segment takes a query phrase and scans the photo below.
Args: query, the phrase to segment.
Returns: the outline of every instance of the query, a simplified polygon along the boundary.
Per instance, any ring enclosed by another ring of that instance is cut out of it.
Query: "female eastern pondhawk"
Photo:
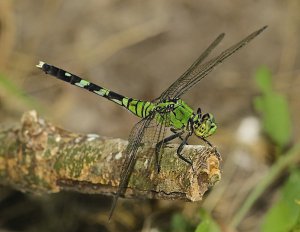
[[[129,136],[128,145],[125,151],[125,161],[122,167],[119,187],[115,195],[112,205],[109,218],[111,217],[117,202],[118,198],[124,194],[131,173],[136,161],[139,147],[144,143],[150,143],[155,144],[155,165],[158,173],[160,168],[159,161],[165,144],[177,138],[182,140],[177,150],[178,157],[190,165],[192,165],[192,161],[184,157],[181,153],[182,149],[187,143],[188,138],[193,134],[204,141],[210,146],[213,146],[205,139],[216,132],[217,126],[214,118],[212,114],[208,113],[202,114],[200,108],[195,112],[179,97],[195,85],[219,64],[262,32],[268,26],[265,26],[254,32],[236,44],[221,53],[221,54],[205,63],[202,62],[220,42],[224,37],[224,33],[220,34],[209,46],[183,75],[180,77],[156,99],[152,101],[143,101],[125,97],[119,94],[82,79],[75,75],[56,67],[43,62],[41,62],[36,66],[44,71],[44,72],[69,83],[88,90],[94,93],[118,104],[124,107],[142,119],[133,128]],[[167,128],[173,133],[166,137]]]

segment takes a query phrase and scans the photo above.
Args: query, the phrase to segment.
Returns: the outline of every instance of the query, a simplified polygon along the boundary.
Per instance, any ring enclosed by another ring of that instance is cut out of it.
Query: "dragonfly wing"
[[[136,124],[131,131],[129,136],[128,143],[127,147],[125,151],[125,160],[123,166],[122,166],[120,183],[117,191],[115,196],[114,196],[109,216],[109,220],[110,219],[115,209],[118,198],[124,193],[125,189],[126,186],[130,177],[131,172],[135,164],[136,160],[137,151],[141,144],[145,130],[146,127],[150,124],[153,119],[153,116],[149,115],[148,117],[143,119]]]
[[[252,33],[242,40],[236,44],[224,51],[218,56],[214,58],[203,64],[199,61],[196,65],[192,65],[191,70],[189,70],[164,92],[164,98],[170,98],[170,99],[179,97],[196,84],[213,70],[217,65],[221,63],[227,58],[244,46],[257,36],[268,27],[266,25],[260,29]],[[212,44],[212,46],[216,40],[218,42],[217,38]]]
[[[198,58],[180,77],[166,90],[163,92],[159,98],[159,99],[164,100],[168,99],[170,93],[175,92],[179,88],[180,84],[182,81],[183,80],[192,73],[197,66],[202,63],[205,59],[220,42],[221,42],[225,35],[224,33],[223,33],[219,35],[207,48]]]
[[[139,148],[143,144],[155,144],[164,138],[166,131],[166,126],[167,120],[163,120],[159,123],[154,119],[158,113],[154,112],[147,117],[143,119],[134,126],[130,133],[127,147],[125,151],[125,160],[121,172],[120,177],[121,177],[119,186],[115,196],[114,197],[109,215],[109,219],[110,219],[115,209],[118,198],[125,193],[127,185],[136,162]],[[149,160],[150,160],[148,168],[149,168],[152,161],[152,156],[153,158],[154,150],[149,156]]]
[[[160,160],[163,154],[164,148],[164,143],[161,143],[160,148],[159,146],[157,151],[156,146],[159,142],[163,141],[166,136],[167,130],[170,123],[170,114],[166,113],[167,114],[160,114],[161,120],[159,124],[155,121],[152,122],[153,126],[152,128],[149,127],[145,133],[146,134],[145,139],[146,139],[145,143],[152,143],[152,145],[153,149],[151,151],[149,155],[149,160],[147,170],[148,174],[150,168],[155,168],[157,172],[159,170]],[[153,158],[155,157],[154,162],[155,160],[154,167],[150,165],[153,164]],[[156,113],[156,116],[158,116],[158,113]],[[158,152],[158,153],[155,152],[159,151]]]

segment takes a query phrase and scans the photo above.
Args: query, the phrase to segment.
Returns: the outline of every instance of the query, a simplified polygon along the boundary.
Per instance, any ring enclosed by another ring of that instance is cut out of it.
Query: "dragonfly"
[[[196,112],[186,103],[180,97],[193,87],[213,70],[216,66],[220,64],[227,58],[247,44],[267,28],[267,25],[250,34],[239,42],[220,53],[219,55],[205,62],[204,61],[212,51],[223,39],[225,34],[221,33],[204,51],[192,65],[173,83],[157,98],[151,101],[145,101],[127,97],[95,84],[62,69],[41,61],[36,66],[46,73],[54,77],[76,86],[87,90],[95,94],[105,98],[125,108],[141,119],[133,128],[130,133],[128,140],[128,144],[125,150],[125,160],[122,166],[119,185],[114,196],[109,216],[109,220],[112,216],[119,198],[124,195],[131,173],[138,158],[138,151],[142,144],[146,143],[150,143],[154,145],[153,154],[148,155],[155,158],[155,167],[158,174],[160,170],[160,166],[159,162],[160,158],[163,154],[163,148],[174,139],[179,139],[180,143],[177,149],[176,153],[179,158],[188,165],[193,165],[192,161],[183,155],[182,151],[190,136],[194,135],[204,141],[209,146],[214,146],[206,139],[217,131],[217,125],[214,116],[210,113],[203,113],[199,107]],[[169,135],[166,137],[167,131],[169,131]]]

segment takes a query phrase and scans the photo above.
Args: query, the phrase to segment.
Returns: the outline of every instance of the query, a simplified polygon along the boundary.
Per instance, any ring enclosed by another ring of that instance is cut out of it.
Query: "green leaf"
[[[201,223],[197,226],[196,231],[197,232],[219,232],[221,231],[219,227],[215,221],[214,223],[214,221],[208,213],[203,209],[201,209],[200,214],[201,219],[202,219]]]
[[[283,187],[281,193],[281,197],[274,205],[269,211],[266,216],[262,225],[262,232],[276,232],[297,231],[300,227],[300,206],[298,201],[300,197],[300,170],[295,170],[291,174],[289,178]]]
[[[40,111],[45,111],[41,105],[37,103],[34,99],[29,96],[11,80],[6,76],[0,73],[0,87],[1,87],[8,93],[9,97],[13,97],[17,100],[23,103],[29,107],[34,109],[38,109]]]
[[[171,231],[174,232],[184,232],[193,231],[192,227],[188,222],[182,215],[177,213],[172,216],[171,225]]]
[[[265,68],[263,68],[258,70],[255,76],[257,84],[261,91],[262,95],[254,99],[254,106],[256,110],[262,115],[263,129],[267,134],[279,147],[283,148],[289,141],[291,137],[292,126],[290,117],[288,104],[284,96],[281,95],[272,90],[271,83],[271,73]]]
[[[258,86],[263,93],[268,93],[266,92],[272,91],[272,87],[271,74],[270,70],[266,67],[262,67],[258,69],[255,75],[255,79]]]

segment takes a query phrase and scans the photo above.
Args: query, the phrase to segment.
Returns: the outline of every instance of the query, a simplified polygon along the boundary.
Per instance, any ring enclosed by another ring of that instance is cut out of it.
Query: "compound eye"
[[[207,113],[203,115],[202,118],[203,121],[206,120],[210,119],[209,118],[209,114]]]

